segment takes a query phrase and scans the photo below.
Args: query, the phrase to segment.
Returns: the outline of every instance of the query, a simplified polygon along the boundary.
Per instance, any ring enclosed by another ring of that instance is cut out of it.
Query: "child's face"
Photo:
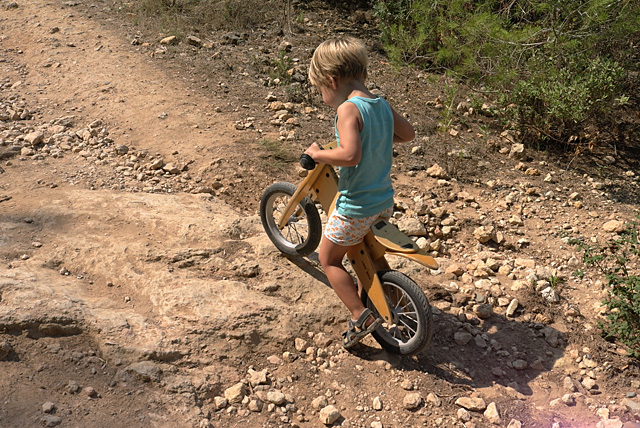
[[[332,87],[336,85],[331,86],[327,85],[319,85],[315,87],[321,93],[324,102],[329,106],[336,108],[339,104],[336,97],[337,93],[336,88]]]

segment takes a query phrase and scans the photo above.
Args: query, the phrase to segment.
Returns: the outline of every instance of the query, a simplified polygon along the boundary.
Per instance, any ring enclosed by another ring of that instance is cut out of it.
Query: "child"
[[[319,250],[319,260],[333,289],[352,314],[346,331],[343,335],[343,347],[350,348],[382,324],[382,319],[375,317],[370,309],[364,307],[351,277],[342,264],[343,257],[351,247],[361,242],[373,223],[380,217],[391,217],[393,205],[393,190],[390,175],[392,160],[392,143],[410,141],[416,136],[413,127],[405,118],[394,111],[385,100],[370,93],[364,83],[367,76],[367,51],[362,41],[349,37],[342,37],[327,40],[318,46],[312,57],[309,73],[310,82],[318,88],[326,104],[336,109],[335,130],[338,146],[335,150],[322,150],[315,142],[305,152],[316,161],[339,167],[339,194],[335,207],[328,220]]]

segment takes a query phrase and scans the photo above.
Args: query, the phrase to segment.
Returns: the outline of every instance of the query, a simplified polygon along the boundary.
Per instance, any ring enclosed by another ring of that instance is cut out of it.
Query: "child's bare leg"
[[[342,261],[346,253],[352,247],[341,246],[334,243],[323,236],[319,252],[319,260],[332,287],[340,299],[350,311],[353,320],[357,320],[365,309],[355,285],[351,276],[343,266]],[[366,325],[370,325],[373,320],[367,320]]]

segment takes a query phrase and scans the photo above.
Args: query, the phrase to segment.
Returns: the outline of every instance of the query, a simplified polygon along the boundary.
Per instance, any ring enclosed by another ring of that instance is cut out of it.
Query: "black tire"
[[[288,182],[279,182],[271,185],[263,192],[260,203],[260,216],[263,227],[269,238],[282,253],[292,256],[305,256],[311,253],[318,247],[322,234],[322,225],[319,213],[312,200],[307,197],[301,201],[296,212],[290,218],[284,228],[280,230],[277,224],[280,214],[298,187]]]
[[[384,323],[371,334],[382,347],[390,352],[401,355],[415,355],[421,352],[431,341],[433,324],[431,307],[425,294],[415,282],[401,272],[389,270],[378,272],[386,299],[393,316],[392,323]],[[375,314],[379,316],[377,311],[363,289],[361,297],[364,305],[372,310]]]

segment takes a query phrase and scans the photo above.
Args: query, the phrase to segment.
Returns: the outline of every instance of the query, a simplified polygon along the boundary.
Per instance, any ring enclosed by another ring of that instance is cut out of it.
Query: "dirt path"
[[[14,6],[0,2],[0,117],[7,112],[0,124],[0,381],[0,426],[189,427],[322,426],[323,410],[332,404],[340,415],[334,425],[347,427],[462,426],[556,427],[635,426],[638,383],[637,369],[597,336],[594,325],[603,288],[594,279],[576,280],[562,290],[562,300],[551,304],[530,286],[578,263],[556,232],[573,229],[602,237],[602,222],[629,217],[630,207],[612,205],[594,195],[589,180],[556,172],[552,181],[536,180],[510,167],[490,177],[492,185],[467,185],[414,168],[395,177],[401,211],[414,214],[428,204],[436,238],[428,242],[440,254],[441,270],[430,273],[399,261],[397,266],[420,283],[434,304],[435,334],[431,347],[418,357],[403,360],[384,352],[370,338],[353,354],[344,352],[337,341],[346,316],[328,287],[314,257],[294,261],[280,255],[263,233],[254,208],[262,188],[275,179],[253,161],[261,156],[256,140],[278,137],[278,132],[266,126],[237,130],[236,123],[265,109],[264,93],[249,94],[253,104],[247,109],[243,99],[217,96],[215,81],[198,88],[194,71],[157,58],[163,51],[127,41],[124,23],[96,18],[99,5],[35,0]],[[510,246],[483,247],[473,233],[492,219],[509,233]],[[410,148],[402,148],[396,163],[403,167],[417,162]],[[475,309],[488,301],[493,308],[490,318],[479,318]],[[583,209],[568,196],[577,189],[585,195]],[[507,317],[507,306],[517,297],[518,312]],[[313,108],[299,120],[322,120]]]

